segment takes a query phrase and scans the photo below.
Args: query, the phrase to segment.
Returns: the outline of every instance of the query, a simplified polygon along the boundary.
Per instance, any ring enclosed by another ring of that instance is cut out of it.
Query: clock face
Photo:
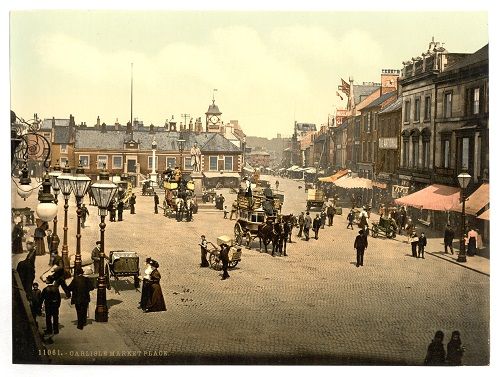
[[[217,116],[213,115],[209,118],[209,119],[211,123],[217,123],[219,119]]]

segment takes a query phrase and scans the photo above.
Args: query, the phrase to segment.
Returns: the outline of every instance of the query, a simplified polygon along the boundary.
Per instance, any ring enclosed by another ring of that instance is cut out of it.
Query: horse
[[[183,211],[183,209],[185,205],[184,199],[178,197],[175,199],[176,215],[176,219],[178,222],[182,221]]]
[[[259,237],[259,249],[260,251],[262,247],[262,243],[263,243],[265,248],[265,252],[267,253],[267,245],[273,240],[274,230],[274,226],[272,222],[265,222],[267,223],[259,224],[257,234],[258,239]]]
[[[192,221],[193,209],[195,204],[193,199],[191,198],[187,198],[184,203],[184,207],[186,214],[186,220],[188,221]]]
[[[288,214],[290,215],[282,215],[283,223],[288,225],[286,228],[284,225],[284,230],[286,231],[287,235],[284,246],[285,248],[285,253],[286,251],[286,242],[292,243],[291,237],[293,228],[298,226],[298,222],[297,217],[292,214]]]
[[[277,220],[274,224],[273,229],[273,248],[272,255],[274,256],[275,252],[280,254],[282,253],[283,237],[284,237],[283,226],[281,222],[281,220]]]

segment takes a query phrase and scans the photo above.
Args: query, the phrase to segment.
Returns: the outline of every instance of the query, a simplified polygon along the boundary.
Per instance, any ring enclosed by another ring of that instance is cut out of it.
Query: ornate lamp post
[[[107,208],[118,190],[118,186],[109,180],[109,174],[106,170],[102,170],[99,176],[99,180],[91,186],[92,193],[96,201],[101,219],[100,228],[100,242],[99,265],[99,271],[97,293],[97,303],[95,313],[95,318],[97,322],[108,322],[108,309],[106,299],[106,278],[104,272],[104,264],[105,252],[104,245],[105,219],[107,211]]]
[[[460,248],[459,255],[457,259],[457,263],[458,262],[466,263],[465,240],[466,235],[465,222],[465,190],[470,182],[471,176],[466,172],[468,171],[464,171],[457,176],[461,190],[462,210],[461,219],[461,229]]]
[[[37,205],[36,212],[37,215],[42,221],[49,222],[53,220],[57,213],[57,206],[54,202],[54,197],[51,192],[50,176],[46,172],[42,186],[42,190],[43,191],[39,192],[38,199],[40,203]]]
[[[76,242],[75,263],[74,267],[76,272],[81,266],[81,219],[82,215],[81,204],[83,198],[86,193],[89,186],[91,182],[90,178],[84,174],[84,170],[80,163],[77,169],[75,174],[69,179],[73,193],[75,194],[77,206],[77,227]]]
[[[180,165],[179,165],[181,172],[183,169],[183,153],[184,147],[186,140],[185,141],[182,137],[182,134],[180,134],[180,138],[177,141],[178,147],[180,154]]]
[[[49,174],[50,180],[54,194],[54,202],[57,207],[58,203],[58,196],[60,189],[58,181],[58,177],[62,174],[60,167],[59,162],[57,161],[51,172]],[[57,225],[58,221],[57,216],[57,212],[55,218],[54,216],[53,225],[53,240],[56,240],[58,246],[58,242],[59,238],[57,234]],[[51,248],[52,245],[48,246]],[[51,251],[50,249],[49,252]]]
[[[68,202],[72,191],[72,187],[70,181],[71,173],[71,169],[66,165],[63,169],[63,173],[59,175],[57,179],[58,183],[64,198],[64,217],[63,238],[62,255],[64,270],[65,278],[71,277],[70,268],[70,263],[68,255],[68,239],[67,235],[68,227],[68,209],[69,207]]]
[[[19,185],[17,188],[17,192],[19,196],[23,198],[23,200],[27,200],[25,199],[30,196],[33,190],[33,188],[31,185],[31,180],[29,177],[29,173],[26,164],[21,171],[21,176],[19,181]]]

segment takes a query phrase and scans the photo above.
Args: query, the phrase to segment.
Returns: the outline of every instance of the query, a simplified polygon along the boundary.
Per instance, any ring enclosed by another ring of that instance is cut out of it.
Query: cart
[[[235,246],[234,241],[235,240],[228,236],[219,236],[217,239],[217,246],[212,243],[213,242],[208,242],[208,246],[209,260],[210,267],[218,271],[222,269],[222,262],[220,258],[220,245],[225,244],[230,245],[228,268],[235,268],[241,259],[241,247]]]
[[[387,218],[381,217],[378,223],[373,223],[371,230],[372,237],[377,237],[380,235],[385,235],[386,238],[396,238],[397,226],[395,220],[391,218]]]
[[[114,280],[119,280],[119,277],[133,276],[134,280],[134,284],[135,288],[139,288],[140,284],[139,275],[139,257],[137,253],[132,251],[115,250],[117,251],[110,251],[109,262],[109,273],[116,279]]]
[[[311,189],[308,190],[308,193],[306,205],[308,212],[312,207],[321,208],[322,208],[325,202],[325,196],[323,191],[321,190],[311,188]]]

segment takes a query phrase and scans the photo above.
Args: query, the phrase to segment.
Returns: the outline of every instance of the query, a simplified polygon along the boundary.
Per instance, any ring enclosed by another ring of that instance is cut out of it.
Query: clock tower
[[[213,99],[211,104],[208,109],[206,113],[206,132],[210,132],[217,133],[221,132],[221,124],[222,126],[221,117],[221,113],[218,107],[215,103],[215,100]]]

